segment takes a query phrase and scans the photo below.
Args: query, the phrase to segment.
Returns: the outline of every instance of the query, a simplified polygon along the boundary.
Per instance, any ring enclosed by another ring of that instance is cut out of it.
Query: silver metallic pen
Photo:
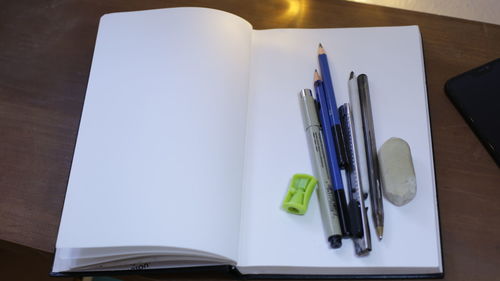
[[[366,209],[364,204],[365,196],[363,189],[363,182],[361,179],[359,164],[359,153],[356,144],[356,131],[355,126],[352,120],[352,115],[349,104],[346,103],[339,108],[339,111],[342,128],[346,137],[346,148],[348,153],[349,163],[346,169],[346,173],[348,180],[349,208],[351,223],[351,232],[356,254],[362,256],[369,254],[371,250],[371,236],[368,221],[367,209]]]
[[[370,195],[372,214],[377,235],[379,240],[383,238],[384,220],[383,203],[381,186],[379,174],[378,160],[375,139],[373,120],[368,81],[368,77],[364,74],[360,74],[357,79],[363,124],[364,135],[367,158],[370,191]]]
[[[318,185],[317,192],[324,230],[327,238],[332,248],[339,248],[342,244],[342,236],[337,209],[333,194],[333,188],[328,166],[321,127],[318,118],[317,110],[314,98],[312,96],[312,92],[308,89],[304,89],[299,94],[299,100],[303,121],[308,143],[314,174],[318,181]]]

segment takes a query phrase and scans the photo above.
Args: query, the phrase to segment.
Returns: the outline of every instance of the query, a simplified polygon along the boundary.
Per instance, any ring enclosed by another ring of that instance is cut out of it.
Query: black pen
[[[349,203],[349,209],[351,221],[351,231],[356,253],[357,255],[362,256],[369,254],[371,250],[371,238],[368,221],[367,211],[364,204],[365,197],[363,189],[363,183],[361,180],[359,160],[359,153],[357,149],[356,142],[357,137],[356,134],[355,126],[352,119],[352,114],[349,103],[346,103],[339,108],[341,123],[346,141],[346,147],[349,165],[346,168],[346,172],[348,185]]]

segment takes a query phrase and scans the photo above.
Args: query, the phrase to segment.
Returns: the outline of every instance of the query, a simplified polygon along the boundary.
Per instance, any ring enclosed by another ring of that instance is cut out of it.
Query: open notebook
[[[203,8],[175,8],[107,14],[101,19],[56,247],[53,275],[88,272],[229,265],[243,274],[266,275],[403,275],[442,274],[442,265],[436,191],[421,39],[418,26],[330,29],[287,29],[255,30],[243,19],[225,12]],[[291,176],[296,173],[313,174],[300,112],[297,93],[304,88],[312,88],[313,70],[318,68],[316,54],[319,41],[328,53],[338,105],[348,101],[347,80],[351,70],[369,75],[377,147],[392,136],[404,138],[411,147],[417,178],[417,198],[402,208],[385,202],[385,232],[383,241],[373,240],[373,251],[366,257],[356,257],[351,240],[344,240],[342,248],[333,251],[325,240],[316,195],[312,197],[308,212],[303,216],[290,215],[279,208]]]

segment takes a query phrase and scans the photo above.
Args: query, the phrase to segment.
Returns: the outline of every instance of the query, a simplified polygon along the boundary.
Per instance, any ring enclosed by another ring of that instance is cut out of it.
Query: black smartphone
[[[476,68],[459,75],[448,80],[445,85],[445,92],[449,98],[475,133],[500,168],[500,58],[495,60]]]

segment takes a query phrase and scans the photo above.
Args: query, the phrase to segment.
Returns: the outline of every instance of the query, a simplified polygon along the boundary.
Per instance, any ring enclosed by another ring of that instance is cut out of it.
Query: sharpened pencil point
[[[382,241],[383,235],[383,226],[379,226],[375,228],[377,229],[376,230],[377,236],[380,242],[381,239]]]
[[[321,76],[320,76],[318,71],[316,70],[315,69],[314,76],[314,82],[319,81],[321,80]]]
[[[351,78],[352,80],[354,76],[354,72],[352,70],[350,74],[349,81]]]
[[[318,54],[325,54],[325,53],[324,49],[321,43],[319,43],[318,50]]]

